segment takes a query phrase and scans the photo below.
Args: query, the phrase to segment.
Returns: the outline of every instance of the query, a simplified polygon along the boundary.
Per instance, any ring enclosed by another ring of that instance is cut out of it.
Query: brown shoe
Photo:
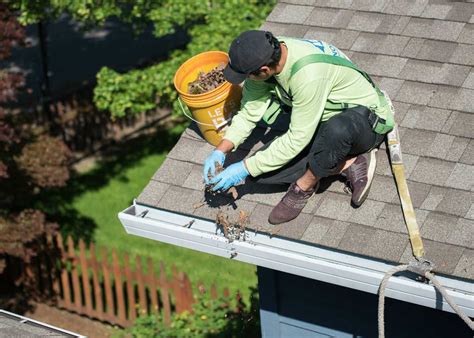
[[[319,181],[315,188],[314,188],[309,191],[303,191],[296,183],[292,183],[289,188],[287,192],[278,204],[273,209],[270,214],[268,219],[269,223],[274,225],[287,222],[293,220],[300,214],[302,210],[305,206],[308,200],[319,187]]]
[[[354,207],[360,207],[367,197],[370,189],[376,166],[376,153],[377,149],[374,149],[367,153],[359,155],[356,159],[354,163],[345,170],[344,170],[343,174],[347,179],[346,185],[352,194],[351,201]]]

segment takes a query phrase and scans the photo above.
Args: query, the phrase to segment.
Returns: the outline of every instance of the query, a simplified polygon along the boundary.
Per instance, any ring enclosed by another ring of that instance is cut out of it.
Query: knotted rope
[[[467,316],[452,299],[441,284],[430,271],[431,271],[432,267],[423,263],[417,261],[409,264],[397,266],[388,271],[383,278],[379,287],[378,314],[378,328],[379,338],[385,338],[384,308],[385,306],[385,289],[390,278],[396,273],[404,271],[410,271],[418,274],[428,279],[441,294],[446,301],[465,323],[474,331],[474,321]]]

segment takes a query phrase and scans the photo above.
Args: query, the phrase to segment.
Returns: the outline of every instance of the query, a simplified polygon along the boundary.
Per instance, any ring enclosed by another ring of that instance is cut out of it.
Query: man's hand
[[[246,178],[249,174],[249,173],[245,166],[244,161],[240,161],[240,162],[232,164],[214,178],[210,180],[209,184],[216,184],[212,189],[213,191],[217,191],[221,190],[226,191],[231,187],[235,185]]]
[[[215,176],[216,165],[216,161],[218,164],[223,165],[225,160],[226,155],[222,151],[215,149],[211,154],[205,161],[203,174],[205,183],[207,186],[209,183],[209,179],[208,175],[210,171],[211,177]]]

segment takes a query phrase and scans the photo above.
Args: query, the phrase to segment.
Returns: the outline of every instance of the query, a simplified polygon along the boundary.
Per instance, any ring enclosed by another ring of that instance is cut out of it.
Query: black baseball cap
[[[249,74],[257,70],[269,62],[276,48],[272,44],[272,33],[266,31],[250,30],[242,33],[235,39],[233,41],[229,49],[229,62],[224,70],[223,74],[226,80],[234,84],[238,84],[242,82],[247,78]]]

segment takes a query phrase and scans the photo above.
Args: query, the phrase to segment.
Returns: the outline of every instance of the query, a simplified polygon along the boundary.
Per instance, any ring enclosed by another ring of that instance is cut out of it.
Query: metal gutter
[[[127,233],[200,251],[309,278],[366,292],[376,294],[380,283],[384,275],[393,265],[326,249],[312,245],[246,230],[246,241],[230,241],[217,231],[213,222],[150,207],[136,203],[118,214],[119,218]],[[449,312],[454,312],[432,286],[404,276],[397,276],[390,279],[386,291],[387,297]],[[460,307],[469,316],[474,318],[474,283],[438,276],[437,278]],[[190,227],[185,227],[189,222],[195,220]]]
[[[17,328],[27,330],[26,326],[37,327],[51,331],[47,336],[60,337],[85,338],[85,336],[60,328],[35,320],[13,313],[2,309],[0,309],[0,322],[1,318],[5,318],[16,321],[18,324]],[[8,324],[2,323],[1,326],[9,328]],[[40,336],[36,334],[32,334],[32,336]]]

